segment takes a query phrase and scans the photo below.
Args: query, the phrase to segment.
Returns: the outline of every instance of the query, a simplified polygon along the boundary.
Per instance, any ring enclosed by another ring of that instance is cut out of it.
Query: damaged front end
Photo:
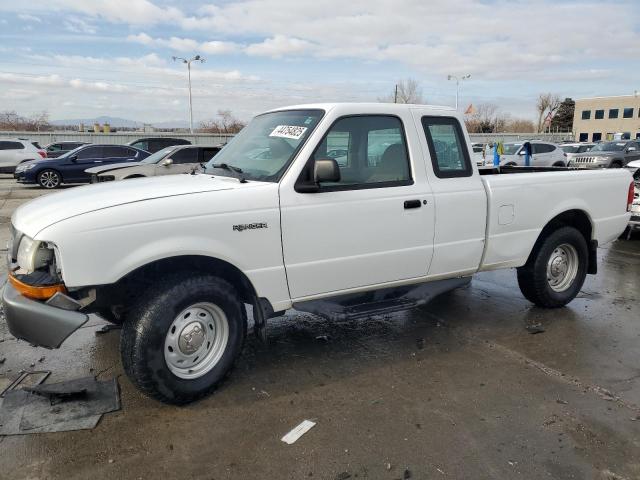
[[[95,289],[76,290],[71,293],[64,284],[59,266],[57,250],[55,244],[30,238],[18,231],[12,225],[10,241],[8,247],[8,280],[2,295],[6,320],[11,334],[34,345],[49,348],[58,348],[64,340],[88,320],[88,315],[79,311],[95,300]]]

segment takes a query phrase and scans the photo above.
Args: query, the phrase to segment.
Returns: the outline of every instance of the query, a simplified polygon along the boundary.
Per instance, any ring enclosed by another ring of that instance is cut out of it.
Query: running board
[[[471,276],[451,279],[440,280],[399,287],[388,288],[353,294],[348,294],[330,298],[293,303],[293,308],[297,310],[315,314],[330,320],[338,321],[358,319],[378,315],[383,315],[412,309],[424,305],[437,296],[447,291],[467,285],[471,280]]]

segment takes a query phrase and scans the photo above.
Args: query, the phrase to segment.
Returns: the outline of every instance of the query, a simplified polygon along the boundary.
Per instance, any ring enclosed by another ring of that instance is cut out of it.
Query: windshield
[[[174,146],[170,146],[172,147],[167,147],[163,149],[156,152],[142,160],[140,163],[150,164],[157,163],[179,147]]]
[[[608,143],[603,143],[595,145],[591,150],[591,152],[595,152],[599,151],[608,152],[620,151],[624,150],[626,143],[624,142],[606,142]]]
[[[507,143],[505,144],[504,145],[504,154],[507,155],[515,155],[518,151],[522,145],[523,144],[517,143]]]
[[[206,172],[227,176],[237,176],[234,172],[227,169],[214,167],[222,164],[242,170],[243,177],[248,180],[278,182],[294,156],[312,132],[324,114],[323,110],[289,110],[269,113],[257,116],[214,157],[206,165]]]

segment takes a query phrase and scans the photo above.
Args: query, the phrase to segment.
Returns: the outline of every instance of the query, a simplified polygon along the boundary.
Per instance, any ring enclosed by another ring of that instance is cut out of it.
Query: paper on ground
[[[309,420],[305,420],[285,435],[281,440],[287,444],[291,444],[295,443],[298,439],[316,425],[315,423]]]

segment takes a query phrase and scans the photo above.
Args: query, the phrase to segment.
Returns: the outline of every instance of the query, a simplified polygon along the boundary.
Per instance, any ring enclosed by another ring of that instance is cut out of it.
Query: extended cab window
[[[443,178],[464,177],[472,175],[472,168],[464,138],[459,122],[455,118],[449,117],[425,117],[421,118],[429,149],[434,172],[438,178]]]
[[[309,182],[314,160],[320,159],[335,159],[340,169],[341,180],[337,182],[322,183],[322,190],[344,190],[362,188],[371,188],[412,184],[408,152],[403,128],[401,120],[394,116],[372,115],[345,117],[337,120],[327,133],[316,149],[303,175]]]

